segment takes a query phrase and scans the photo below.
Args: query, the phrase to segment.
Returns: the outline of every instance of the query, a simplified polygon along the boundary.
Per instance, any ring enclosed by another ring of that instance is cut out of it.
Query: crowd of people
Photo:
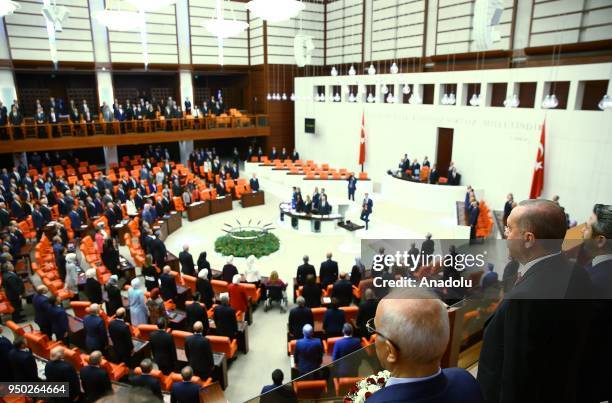
[[[418,181],[424,181],[430,184],[434,184],[445,183],[440,181],[440,178],[445,178],[448,185],[455,186],[460,185],[461,179],[461,175],[457,170],[453,162],[451,161],[447,172],[440,173],[437,168],[437,164],[435,163],[431,164],[426,155],[420,164],[417,158],[410,159],[407,154],[404,154],[399,163],[398,168],[395,172],[397,176],[408,179],[412,179]],[[422,178],[421,173],[426,166],[427,172],[427,178]]]

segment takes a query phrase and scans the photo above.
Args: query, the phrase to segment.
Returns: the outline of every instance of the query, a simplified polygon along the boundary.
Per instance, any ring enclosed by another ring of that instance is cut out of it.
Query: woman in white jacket
[[[260,277],[258,269],[255,267],[256,259],[254,255],[250,255],[246,260],[247,267],[245,273],[245,279],[247,283],[255,284],[258,288],[260,284]]]
[[[78,270],[77,255],[74,253],[68,253],[66,256],[66,276],[64,282],[64,289],[73,293],[78,294]]]
[[[138,212],[137,208],[135,204],[135,197],[131,194],[130,197],[126,202],[126,211],[128,216],[133,217],[137,216]]]

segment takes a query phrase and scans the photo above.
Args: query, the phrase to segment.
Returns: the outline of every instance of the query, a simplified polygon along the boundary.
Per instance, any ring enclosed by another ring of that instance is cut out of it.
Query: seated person
[[[281,312],[284,312],[286,310],[287,302],[286,290],[287,284],[280,279],[277,271],[272,271],[272,272],[269,278],[265,283],[266,295],[266,305],[268,309],[272,301],[281,301]]]

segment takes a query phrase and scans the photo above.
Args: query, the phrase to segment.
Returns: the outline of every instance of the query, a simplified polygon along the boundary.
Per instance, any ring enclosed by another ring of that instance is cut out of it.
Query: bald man
[[[565,213],[556,203],[545,200],[525,200],[512,210],[507,221],[506,233],[509,255],[520,264],[516,285],[505,297],[485,327],[478,371],[478,377],[486,402],[524,402],[536,400],[542,402],[585,402],[584,397],[578,382],[580,372],[585,370],[581,364],[586,343],[590,313],[588,307],[573,299],[590,298],[592,287],[586,270],[574,268],[561,253],[561,245],[566,232]]]
[[[86,402],[94,402],[103,396],[112,392],[112,386],[107,371],[100,367],[102,357],[102,353],[99,351],[93,351],[90,355],[88,361],[88,365],[81,368],[80,375],[82,386],[85,393]]]
[[[375,318],[368,322],[369,327],[377,335],[375,345],[377,357],[382,366],[392,374],[385,387],[368,398],[368,403],[396,402],[462,403],[479,403],[483,401],[477,381],[465,369],[455,368],[441,369],[441,360],[447,347],[450,335],[448,315],[444,304],[431,293],[423,289],[395,290],[379,303]]]
[[[181,371],[182,382],[174,382],[171,389],[171,403],[199,403],[199,394],[200,386],[197,384],[190,381],[193,376],[193,371],[191,367],[185,366]]]
[[[98,304],[92,304],[89,309],[90,314],[85,317],[83,321],[83,325],[85,330],[85,341],[86,347],[89,352],[96,350],[104,350],[108,343],[108,339],[106,327],[103,319],[99,315],[100,308]]]
[[[190,366],[193,368],[194,373],[202,379],[206,379],[211,375],[214,365],[212,349],[208,340],[203,334],[203,322],[197,321],[193,326],[193,330],[194,334],[186,338],[185,343],[185,353]]]
[[[46,399],[50,402],[67,402],[74,401],[80,394],[80,385],[78,376],[76,371],[72,365],[64,360],[64,347],[59,346],[52,349],[50,353],[50,359],[45,366],[45,376],[47,382],[69,382],[69,398],[52,398]]]

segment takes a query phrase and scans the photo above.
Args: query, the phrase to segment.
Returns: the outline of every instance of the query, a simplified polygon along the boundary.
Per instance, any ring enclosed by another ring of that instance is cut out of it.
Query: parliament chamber
[[[341,402],[520,403],[531,402],[598,403],[612,400],[612,185],[612,1],[601,0],[0,0],[0,223],[0,403],[62,402],[279,403]]]

